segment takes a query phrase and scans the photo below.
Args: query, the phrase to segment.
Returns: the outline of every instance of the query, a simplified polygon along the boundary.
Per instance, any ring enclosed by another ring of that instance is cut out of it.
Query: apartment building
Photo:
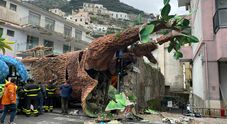
[[[127,13],[119,12],[109,11],[110,15],[110,17],[114,18],[115,19],[128,20],[130,20],[128,14]]]
[[[15,51],[7,51],[7,54],[15,56],[18,51],[23,51],[34,47],[39,45],[43,45],[48,47],[52,47],[54,53],[59,54],[84,48],[92,41],[92,37],[91,37],[86,34],[87,30],[75,24],[64,19],[64,18],[50,12],[44,10],[38,7],[25,2],[23,2],[16,0],[0,0],[0,21],[4,25],[0,25],[0,31],[3,32],[3,36],[11,40],[16,42],[12,46]]]
[[[106,8],[101,4],[86,3],[85,3],[83,5],[83,9],[80,9],[80,11],[83,11],[96,14],[105,15],[109,15],[109,13],[107,9],[108,8]]]
[[[189,10],[194,11],[192,14],[192,22],[191,20],[192,33],[199,38],[200,42],[189,47],[183,49],[185,56],[183,59],[184,61],[188,61],[192,63],[193,81],[192,100],[192,104],[198,107],[215,108],[226,107],[227,99],[227,80],[226,76],[227,72],[227,35],[226,37],[227,31],[227,19],[226,15],[227,9],[227,0],[178,0],[179,6],[186,6]]]

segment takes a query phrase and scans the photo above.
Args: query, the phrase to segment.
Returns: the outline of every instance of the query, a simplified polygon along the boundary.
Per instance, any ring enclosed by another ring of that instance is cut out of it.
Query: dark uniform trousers
[[[50,84],[46,86],[47,100],[46,98],[45,103],[44,110],[47,112],[48,111],[52,112],[53,110],[54,100],[55,96],[55,92],[56,88],[55,85],[51,84]]]
[[[25,89],[25,102],[26,106],[23,110],[24,113],[28,116],[32,115],[30,114],[38,115],[38,93],[40,90],[39,86],[35,84],[28,84],[27,86],[26,84],[24,91]],[[33,105],[33,109],[31,109],[31,105]]]

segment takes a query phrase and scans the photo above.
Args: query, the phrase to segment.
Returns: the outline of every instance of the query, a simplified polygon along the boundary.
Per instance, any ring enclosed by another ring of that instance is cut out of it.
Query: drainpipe
[[[203,42],[203,43],[205,46],[205,56],[206,56],[205,60],[206,58],[205,62],[206,66],[205,64],[206,79],[207,88],[208,94],[208,108],[209,116],[211,114],[210,111],[211,104],[210,103],[210,88],[209,77],[208,72],[209,74],[208,70],[209,72],[208,67],[208,58],[207,47],[207,43]]]

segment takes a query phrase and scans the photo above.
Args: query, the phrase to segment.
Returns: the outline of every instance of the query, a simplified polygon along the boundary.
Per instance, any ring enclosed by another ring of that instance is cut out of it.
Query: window
[[[74,20],[77,22],[77,19]]]
[[[81,31],[77,29],[75,29],[75,36],[76,40],[81,40],[82,38],[82,31]]]
[[[67,45],[63,45],[63,53],[70,52],[71,51],[71,47]]]
[[[214,23],[214,32],[217,32],[220,27],[226,27],[227,25],[227,15],[226,17],[227,9],[227,0],[215,0],[216,2],[216,12],[213,18],[214,22],[213,25]]]
[[[47,17],[45,19],[45,28],[51,31],[54,31],[55,23],[55,21]]]
[[[70,36],[71,38],[72,34],[72,27],[66,26],[65,24],[64,31],[64,35],[66,36]]]
[[[0,6],[5,7],[6,7],[6,1],[2,0],[0,0]]]
[[[54,48],[54,42],[53,41],[45,40],[44,41],[44,45],[45,47],[49,47]]]
[[[39,38],[31,36],[28,35],[27,38],[27,49],[30,49],[35,47],[38,46],[39,42]]]
[[[3,33],[3,28],[0,28],[0,35],[4,34]]]
[[[10,3],[10,9],[14,11],[18,10],[17,9],[17,5]]]
[[[82,22],[82,19],[79,20]]]
[[[35,26],[38,25],[39,26],[40,25],[40,21],[41,17],[40,15],[32,12],[29,12],[28,23]]]
[[[13,37],[14,37],[15,32],[11,30],[7,30],[7,35]]]
[[[227,1],[225,0],[216,0],[216,9],[225,8],[227,8]]]

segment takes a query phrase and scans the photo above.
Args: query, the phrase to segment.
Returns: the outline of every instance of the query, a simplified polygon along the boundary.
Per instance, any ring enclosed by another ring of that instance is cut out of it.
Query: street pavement
[[[89,120],[90,119],[80,116],[76,116],[64,115],[52,113],[46,113],[37,117],[27,117],[23,115],[17,115],[15,120],[16,124],[84,124],[85,120]],[[6,121],[6,123],[9,118],[8,116]]]
[[[53,113],[46,113],[37,117],[27,117],[24,115],[17,115],[15,120],[16,124],[95,124],[94,119],[83,116],[77,116],[79,115],[74,116],[70,115],[65,115]],[[162,124],[159,122],[128,122],[123,122],[123,124]],[[9,118],[7,115],[6,122],[8,122]]]

